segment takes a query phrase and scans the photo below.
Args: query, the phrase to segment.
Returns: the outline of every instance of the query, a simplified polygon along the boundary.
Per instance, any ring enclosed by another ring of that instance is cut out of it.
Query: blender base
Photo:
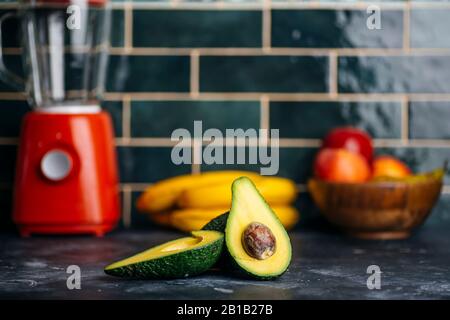
[[[109,114],[105,112],[65,113],[34,111],[27,114],[23,121],[17,161],[14,197],[13,219],[17,226],[21,235],[25,237],[35,234],[89,234],[101,236],[115,227],[120,219],[120,204],[116,157],[112,124]]]
[[[101,225],[18,225],[19,232],[22,237],[29,237],[33,234],[49,234],[53,235],[68,234],[88,234],[93,235],[97,237],[103,237],[106,233],[112,231],[116,226],[116,224],[103,224]]]

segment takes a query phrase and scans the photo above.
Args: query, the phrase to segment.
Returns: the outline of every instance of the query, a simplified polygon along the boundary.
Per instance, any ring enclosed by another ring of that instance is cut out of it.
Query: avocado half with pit
[[[208,270],[217,262],[222,252],[224,240],[224,236],[222,232],[214,231],[193,231],[190,237],[186,237],[171,241],[152,248],[110,265],[104,269],[105,273],[114,276],[141,279],[159,279],[182,278],[199,274]]]
[[[213,230],[225,232],[225,240],[230,260],[235,267],[246,274],[259,279],[270,279],[282,275],[287,269],[290,263],[292,250],[289,237],[285,229],[273,211],[258,191],[252,181],[246,177],[241,177],[234,181],[232,187],[232,205],[230,211],[214,219],[204,226],[202,230]]]

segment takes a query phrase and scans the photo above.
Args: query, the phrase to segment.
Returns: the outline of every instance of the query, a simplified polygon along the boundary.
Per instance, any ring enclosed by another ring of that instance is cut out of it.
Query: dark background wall
[[[320,143],[320,139],[330,128],[340,125],[353,125],[365,129],[374,136],[378,153],[394,154],[404,160],[415,170],[429,170],[442,164],[450,155],[450,2],[382,1],[381,7],[382,30],[369,30],[366,26],[368,1],[280,1],[229,1],[114,1],[112,45],[104,106],[113,115],[119,156],[123,207],[123,225],[137,227],[148,226],[146,219],[135,212],[133,205],[134,199],[147,185],[160,179],[180,174],[223,168],[216,166],[176,166],[170,162],[170,133],[177,128],[192,128],[193,120],[202,120],[204,128],[279,128],[281,140],[280,161],[280,175],[294,179],[302,189],[310,173],[311,161]],[[0,212],[2,226],[8,226],[15,155],[21,117],[29,109],[23,95],[0,83]],[[19,68],[18,25],[12,20],[5,25],[3,42],[9,63]],[[298,205],[303,214],[304,225],[313,220],[316,214],[306,193],[302,192]],[[439,223],[450,218],[449,210],[440,210],[440,215],[433,215],[428,223]],[[1,1],[0,13],[15,9],[16,2]],[[450,207],[447,186],[438,206]],[[229,168],[257,170],[256,166],[223,166]]]

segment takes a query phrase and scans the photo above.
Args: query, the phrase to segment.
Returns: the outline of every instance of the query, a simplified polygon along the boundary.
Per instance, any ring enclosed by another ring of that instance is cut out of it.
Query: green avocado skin
[[[185,251],[159,258],[128,265],[113,269],[104,269],[105,273],[109,275],[125,278],[144,279],[168,279],[183,278],[199,274],[204,272],[211,268],[220,258],[224,244],[224,237],[221,238],[209,244],[199,248]]]
[[[202,229],[203,230],[214,231],[218,231],[224,233],[225,233],[226,226],[229,213],[227,212],[218,216],[207,223]]]
[[[276,276],[266,276],[256,275],[251,273],[239,266],[226,248],[226,251],[222,255],[219,260],[218,265],[223,269],[230,270],[237,276],[244,278],[251,278],[261,280],[272,280],[277,278],[286,272],[287,270],[280,274]],[[201,230],[217,231],[225,233],[225,237],[227,232],[225,232],[229,211],[209,221]]]

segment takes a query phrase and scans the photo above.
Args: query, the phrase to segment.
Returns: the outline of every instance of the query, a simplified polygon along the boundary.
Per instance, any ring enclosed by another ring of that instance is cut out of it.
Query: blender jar
[[[98,106],[102,97],[109,44],[110,20],[110,7],[107,0],[22,0],[17,14],[6,14],[1,18],[0,22],[15,15],[19,16],[21,23],[23,46],[22,58],[24,66],[25,80],[7,70],[3,62],[3,58],[0,50],[0,75],[6,80],[18,88],[27,92],[30,104],[34,107],[39,108],[65,107]]]

